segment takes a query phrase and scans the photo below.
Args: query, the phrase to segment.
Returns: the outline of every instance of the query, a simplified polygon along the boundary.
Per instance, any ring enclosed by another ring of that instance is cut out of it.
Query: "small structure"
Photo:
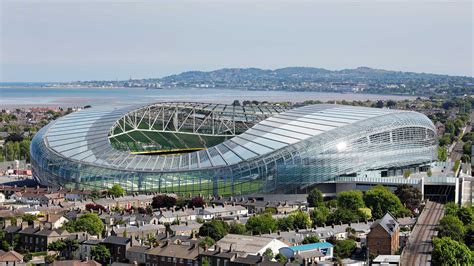
[[[400,265],[400,255],[378,255],[373,261],[373,266],[385,266]]]
[[[302,245],[287,247],[280,248],[279,252],[286,257],[291,259],[295,258],[304,262],[305,265],[307,265],[321,261],[330,260],[333,258],[333,250],[334,246],[328,242],[321,242],[317,243],[314,243]]]
[[[371,229],[367,236],[367,247],[369,248],[369,252],[379,255],[394,255],[399,249],[399,235],[400,227],[398,221],[390,213],[386,213],[383,217],[372,224]]]

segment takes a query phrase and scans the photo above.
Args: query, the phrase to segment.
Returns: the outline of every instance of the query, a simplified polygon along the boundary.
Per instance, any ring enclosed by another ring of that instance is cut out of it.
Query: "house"
[[[182,244],[176,244],[165,242],[163,245],[153,248],[147,251],[146,256],[146,265],[155,266],[180,266],[197,265],[199,253],[199,248],[197,244],[186,245]]]
[[[27,264],[23,261],[23,255],[13,250],[7,251],[9,252],[0,251],[0,265],[5,266],[22,266]]]
[[[115,198],[116,206],[116,207],[124,209],[129,209],[133,207],[138,208],[145,208],[151,204],[153,200],[154,195],[133,194],[133,195],[126,196]]]
[[[170,231],[175,235],[179,235],[183,236],[186,235],[190,235],[199,231],[199,228],[203,225],[195,221],[186,221],[188,222],[172,225],[170,225]]]
[[[318,262],[327,260],[331,260],[333,257],[333,251],[334,247],[331,243],[327,242],[320,242],[316,243],[286,247],[279,248],[279,252],[287,258],[296,259],[303,262],[304,265],[316,264]]]
[[[144,224],[146,225],[136,226],[115,226],[112,230],[111,235],[119,236],[121,237],[140,238],[144,239],[149,235],[157,235],[165,232],[166,231],[166,227],[164,225],[160,224]]]
[[[217,240],[216,246],[224,250],[231,250],[235,252],[251,255],[263,254],[267,249],[271,249],[274,254],[278,253],[280,248],[289,246],[278,239],[272,237],[262,236],[247,236],[232,234],[227,234],[227,235],[218,241]]]
[[[99,266],[103,265],[93,260],[83,260],[85,261],[77,260],[66,260],[60,261],[58,260],[53,262],[52,266]]]
[[[132,245],[132,239],[125,237],[114,236],[110,236],[106,238],[105,238],[102,243],[103,244],[110,250],[111,258],[113,262],[122,262],[126,260],[126,252]]]
[[[212,265],[219,266],[223,265],[228,266],[252,266],[256,265],[261,266],[283,266],[284,264],[268,260],[265,256],[257,255],[243,255],[237,252],[229,251],[225,251],[219,248],[213,250],[207,250],[200,253],[199,260],[199,265]]]
[[[126,256],[130,263],[141,265],[145,265],[146,263],[146,257],[147,253],[150,248],[151,247],[145,246],[131,246],[126,252]]]
[[[82,201],[86,200],[92,196],[93,192],[90,190],[80,189],[82,190],[74,189],[69,189],[68,191],[64,193],[64,198],[68,200],[69,201]]]
[[[369,248],[370,252],[379,255],[394,255],[399,249],[399,235],[400,227],[398,221],[389,212],[380,219],[373,223],[367,236],[367,247]]]
[[[55,203],[59,203],[64,200],[64,198],[62,194],[58,193],[48,193],[37,191],[35,192],[16,192],[10,196],[10,199],[16,200],[17,202],[34,205],[45,205]]]
[[[155,225],[159,223],[159,218],[153,215],[143,214],[137,214],[136,217],[136,223],[139,225],[151,224],[155,224]]]
[[[74,233],[70,233],[64,230],[56,229],[47,229],[40,226],[33,225],[33,227],[26,227],[19,231],[20,239],[21,246],[25,249],[31,252],[38,252],[47,251],[47,248],[50,243],[67,238],[78,239],[84,238],[86,233],[78,232]]]
[[[92,249],[101,243],[102,243],[102,240],[94,239],[86,239],[79,243],[79,247],[78,252],[79,259],[84,260],[89,259],[92,257],[90,253]]]
[[[1,203],[5,202],[6,198],[4,194],[0,192],[0,203]]]
[[[45,223],[45,227],[51,229],[58,229],[62,227],[65,223],[69,221],[68,219],[61,215],[49,214],[47,214],[44,223]]]
[[[154,214],[158,219],[159,222],[164,224],[167,223],[172,223],[176,221],[183,222],[195,220],[197,216],[195,210],[185,208],[187,209],[173,210],[175,209],[169,210],[160,210],[159,212],[155,212]]]

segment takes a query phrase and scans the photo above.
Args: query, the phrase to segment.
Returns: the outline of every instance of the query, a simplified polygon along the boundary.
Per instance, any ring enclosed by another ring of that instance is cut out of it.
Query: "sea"
[[[235,100],[243,101],[247,100],[251,100],[274,102],[281,102],[285,101],[294,102],[302,102],[306,100],[318,100],[324,102],[332,102],[338,100],[354,101],[367,100],[385,100],[390,99],[394,100],[413,99],[417,96],[384,95],[355,93],[300,92],[254,90],[250,91],[246,90],[220,89],[196,88],[166,89],[126,88],[86,88],[52,87],[12,86],[0,86],[0,107],[66,107],[81,107],[87,105],[95,106],[118,105],[161,102],[189,101],[194,102],[230,104]]]

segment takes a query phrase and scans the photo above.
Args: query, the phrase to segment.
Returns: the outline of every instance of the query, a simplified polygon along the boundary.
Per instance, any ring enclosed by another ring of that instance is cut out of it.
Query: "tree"
[[[450,215],[447,215],[442,218],[439,223],[438,230],[438,236],[441,237],[449,237],[454,240],[457,241],[463,241],[465,233],[465,230],[464,225],[461,220],[460,221],[458,217]]]
[[[355,221],[360,220],[360,214],[358,210],[353,210],[345,208],[338,208],[328,216],[328,222],[333,224],[346,223],[357,222]]]
[[[210,237],[207,236],[203,238],[199,241],[199,247],[200,247],[206,250],[210,247],[214,245],[215,243],[214,239],[213,239]]]
[[[49,265],[50,264],[51,264],[56,260],[56,256],[54,255],[49,254],[45,256],[44,259],[45,263]]]
[[[460,160],[456,160],[452,169],[454,171],[452,172],[457,172],[460,167]]]
[[[469,247],[471,251],[474,251],[474,223],[470,224],[465,227],[465,232],[464,243]]]
[[[50,250],[57,251],[59,251],[64,250],[66,247],[66,243],[62,240],[58,240],[48,244],[47,248]]]
[[[58,240],[48,244],[48,248],[49,250],[58,251],[60,255],[60,257],[64,257],[67,259],[73,259],[74,252],[79,248],[79,244],[77,240],[76,239],[72,239],[66,238],[67,239]]]
[[[323,204],[323,200],[324,198],[322,193],[319,189],[315,188],[311,190],[307,197],[307,200],[309,207],[318,207],[322,205]]]
[[[231,222],[229,226],[229,233],[234,234],[244,235],[247,234],[247,230],[245,225],[240,223],[235,222]]]
[[[91,203],[88,204],[87,203],[85,207],[87,211],[100,211],[98,210],[106,211],[106,208],[99,204]]]
[[[112,187],[107,190],[108,195],[116,197],[120,197],[125,195],[125,190],[118,184],[114,184]]]
[[[246,224],[247,230],[253,234],[255,235],[268,233],[275,232],[277,228],[277,223],[275,219],[269,214],[260,214],[262,215],[253,216],[249,218]]]
[[[324,226],[327,221],[329,214],[329,210],[328,208],[324,206],[320,206],[311,211],[310,214],[312,221],[312,223],[317,225],[318,226]]]
[[[336,240],[334,248],[334,256],[341,259],[350,257],[352,253],[356,248],[356,241],[355,241],[351,239],[346,239],[348,240]]]
[[[284,231],[289,231],[295,229],[294,224],[294,222],[293,217],[289,216],[285,217],[284,217],[277,219],[277,226],[279,230]]]
[[[264,256],[270,259],[273,259],[274,255],[272,249],[268,248],[264,251],[263,256]]]
[[[286,263],[288,260],[283,254],[279,253],[275,256],[275,260],[278,260],[276,261],[282,264]]]
[[[411,171],[409,170],[404,170],[403,173],[403,177],[406,178],[410,177],[411,173]]]
[[[308,236],[303,239],[302,244],[307,244],[316,243],[320,242],[320,239],[315,235],[310,235],[312,236]]]
[[[456,265],[473,265],[473,255],[466,245],[463,244],[448,237],[443,237],[439,238],[434,238],[432,241],[433,245],[432,258],[433,265],[441,265],[445,266]]]
[[[96,246],[91,248],[90,253],[92,258],[98,261],[100,261],[104,263],[108,261],[110,257],[110,252],[108,248],[104,245],[102,244],[100,244]]]
[[[459,205],[453,202],[449,202],[445,204],[444,209],[445,209],[444,214],[447,215],[457,216],[458,211],[459,209]]]
[[[461,160],[463,163],[467,163],[471,161],[471,156],[466,154],[463,154],[461,158]]]
[[[74,220],[70,221],[65,224],[64,227],[68,232],[76,232],[85,231],[93,235],[101,235],[101,234],[104,230],[104,225],[102,221],[98,215],[94,213],[87,213]]]
[[[446,148],[442,147],[438,147],[438,160],[441,161],[446,161],[447,159],[447,153]]]
[[[306,212],[300,211],[295,211],[288,216],[293,218],[294,229],[306,229],[311,227],[311,220],[309,216]]]
[[[378,108],[383,108],[384,106],[384,102],[381,100],[380,100],[376,102],[375,107]]]
[[[28,262],[32,259],[32,255],[31,253],[27,251],[24,255],[23,253],[23,261],[27,263]]]
[[[360,191],[354,190],[350,190],[348,191],[344,191],[339,193],[336,198],[337,200],[337,206],[340,208],[344,208],[354,210],[365,207],[362,192]]]
[[[465,225],[471,224],[474,220],[474,215],[473,211],[471,207],[461,207],[457,212],[457,216],[463,223]]]
[[[369,207],[372,211],[372,215],[377,219],[381,218],[385,213],[389,212],[395,216],[400,216],[404,209],[400,199],[387,188],[381,185],[377,185],[366,192],[364,196],[364,201],[367,207]]]
[[[197,196],[199,197],[195,197],[188,203],[190,204],[188,204],[191,209],[193,207],[198,208],[202,208],[206,204],[205,200],[201,197]]]
[[[416,210],[414,209],[419,209],[421,204],[422,198],[422,194],[420,190],[418,188],[414,187],[405,184],[397,187],[395,194],[406,207],[412,211]]]
[[[2,240],[0,244],[1,246],[0,248],[4,251],[9,251],[10,249],[10,245],[6,240]]]
[[[36,215],[28,214],[24,214],[22,217],[22,221],[25,222],[31,223],[36,220],[37,220],[37,216]]]
[[[156,209],[159,208],[170,208],[175,206],[177,201],[177,199],[173,197],[165,195],[158,195],[154,197],[153,197],[151,206]]]
[[[200,227],[199,231],[199,235],[203,237],[208,236],[217,241],[224,237],[227,233],[228,235],[229,228],[228,224],[222,221],[214,220],[205,223]]]

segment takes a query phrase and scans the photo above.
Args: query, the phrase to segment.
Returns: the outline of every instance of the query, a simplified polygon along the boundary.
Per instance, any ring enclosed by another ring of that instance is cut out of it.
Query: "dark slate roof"
[[[386,213],[383,217],[372,224],[371,229],[374,228],[379,225],[391,236],[396,230],[399,226],[399,224],[395,217],[390,214],[391,213]]]
[[[130,238],[124,237],[112,236],[110,236],[105,239],[104,239],[103,243],[108,244],[125,245],[126,245],[131,241]]]

